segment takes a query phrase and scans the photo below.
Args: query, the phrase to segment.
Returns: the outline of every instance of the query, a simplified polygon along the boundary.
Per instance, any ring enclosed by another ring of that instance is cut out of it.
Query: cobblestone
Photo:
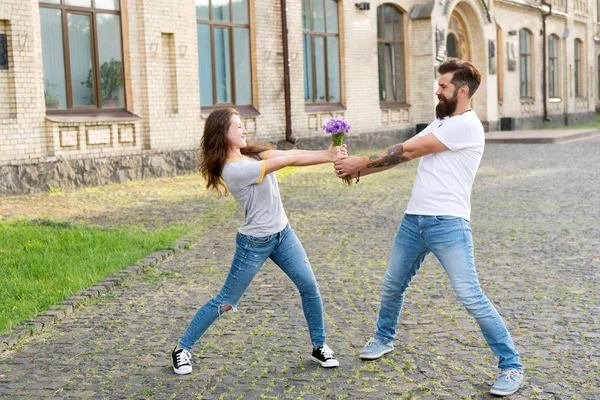
[[[342,365],[335,369],[322,369],[310,361],[310,343],[297,291],[287,277],[270,261],[264,266],[239,304],[238,312],[226,313],[194,348],[194,373],[176,377],[170,366],[170,352],[199,306],[211,298],[222,285],[234,252],[235,232],[242,216],[231,199],[215,200],[202,196],[162,202],[129,211],[132,219],[148,214],[150,224],[185,218],[204,224],[198,235],[178,242],[171,250],[155,254],[115,275],[115,279],[128,279],[127,285],[109,285],[110,278],[93,287],[109,287],[113,295],[97,297],[93,304],[85,305],[85,296],[63,303],[76,308],[70,316],[16,343],[2,335],[0,343],[12,346],[0,353],[0,398],[63,399],[228,399],[233,398],[314,399],[492,399],[488,391],[496,376],[496,361],[475,324],[456,299],[442,267],[429,255],[408,291],[394,351],[379,360],[364,363],[356,355],[374,331],[379,305],[380,285],[391,246],[414,181],[416,162],[365,178],[349,189],[333,178],[330,165],[280,172],[280,188],[290,221],[305,246],[321,288],[329,343]],[[582,140],[559,144],[523,145],[489,144],[474,186],[472,223],[479,277],[484,290],[506,321],[526,369],[525,385],[512,399],[600,399],[600,302],[598,291],[600,272],[600,179],[600,141]],[[123,219],[107,210],[105,216],[91,215],[87,220],[96,223]],[[202,188],[201,182],[190,185],[190,178],[183,178],[190,188]],[[90,288],[81,292],[98,296],[98,291]]]

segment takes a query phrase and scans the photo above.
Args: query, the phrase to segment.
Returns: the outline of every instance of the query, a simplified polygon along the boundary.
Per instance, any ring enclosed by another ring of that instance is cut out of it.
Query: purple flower
[[[327,123],[322,126],[323,130],[327,133],[333,135],[341,133],[349,133],[351,129],[351,125],[344,120],[335,118],[331,118]]]

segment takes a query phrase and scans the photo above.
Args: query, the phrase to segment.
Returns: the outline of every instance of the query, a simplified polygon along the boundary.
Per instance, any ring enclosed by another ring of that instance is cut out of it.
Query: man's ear
[[[463,92],[461,93],[466,97],[468,98],[469,96],[469,87],[467,85],[463,85],[459,90]]]

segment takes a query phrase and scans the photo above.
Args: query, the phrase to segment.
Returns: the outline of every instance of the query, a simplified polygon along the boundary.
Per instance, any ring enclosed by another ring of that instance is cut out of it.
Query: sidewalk
[[[264,266],[239,304],[239,311],[228,313],[213,325],[193,350],[194,373],[177,377],[170,367],[170,352],[199,306],[216,294],[226,275],[234,250],[235,233],[243,216],[230,199],[216,200],[201,193],[202,183],[196,176],[83,191],[64,197],[0,200],[0,213],[31,215],[49,210],[63,218],[98,223],[147,217],[153,225],[170,218],[182,218],[202,224],[204,233],[193,238],[191,248],[169,253],[144,275],[131,274],[124,285],[117,285],[71,315],[0,354],[0,399],[313,399],[494,399],[487,393],[497,374],[496,360],[480,334],[479,328],[457,301],[444,271],[432,255],[428,256],[406,296],[394,351],[373,362],[362,361],[356,356],[375,329],[381,284],[391,245],[409,197],[416,170],[415,162],[362,178],[357,186],[347,188],[334,178],[329,165],[297,169],[278,175],[283,200],[290,222],[305,246],[322,291],[328,340],[341,364],[339,368],[325,370],[310,361],[310,344],[298,294],[290,280],[270,261]],[[597,400],[600,396],[600,300],[598,296],[600,257],[600,169],[593,166],[600,156],[600,142],[592,136],[560,144],[488,145],[472,192],[472,224],[479,278],[485,292],[506,321],[526,369],[525,386],[510,399],[562,399]],[[68,206],[85,204],[86,211],[69,211]]]
[[[592,137],[598,135],[598,129],[581,129],[555,130],[545,129],[543,130],[532,130],[510,131],[495,131],[486,133],[486,143],[555,143]]]

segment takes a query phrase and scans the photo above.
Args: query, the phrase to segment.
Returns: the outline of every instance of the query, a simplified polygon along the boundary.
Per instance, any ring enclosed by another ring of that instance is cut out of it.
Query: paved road
[[[381,281],[391,244],[415,178],[414,162],[377,175],[364,177],[356,187],[346,188],[332,178],[330,166],[304,168],[280,174],[280,186],[290,221],[305,245],[321,287],[325,307],[328,342],[341,362],[340,368],[325,370],[310,361],[310,344],[298,296],[291,282],[271,262],[265,265],[242,300],[238,312],[225,314],[205,335],[194,350],[194,374],[176,377],[170,367],[169,353],[197,308],[220,289],[234,250],[234,235],[241,216],[229,200],[213,201],[203,196],[150,203],[127,211],[137,219],[148,213],[159,219],[183,218],[205,222],[191,249],[180,251],[140,277],[134,278],[54,326],[33,336],[15,349],[0,353],[0,398],[181,399],[489,399],[488,390],[496,375],[495,360],[474,322],[460,306],[439,263],[430,255],[408,291],[395,351],[376,361],[364,362],[356,356],[375,328]],[[512,399],[600,399],[600,300],[599,296],[600,254],[600,142],[593,138],[560,144],[488,145],[474,188],[472,221],[479,275],[482,286],[509,326],[526,369],[526,384]],[[117,217],[107,209],[102,217],[89,215],[91,221],[109,221]],[[184,177],[185,186],[199,188],[200,183]],[[118,217],[127,219],[123,209]]]

